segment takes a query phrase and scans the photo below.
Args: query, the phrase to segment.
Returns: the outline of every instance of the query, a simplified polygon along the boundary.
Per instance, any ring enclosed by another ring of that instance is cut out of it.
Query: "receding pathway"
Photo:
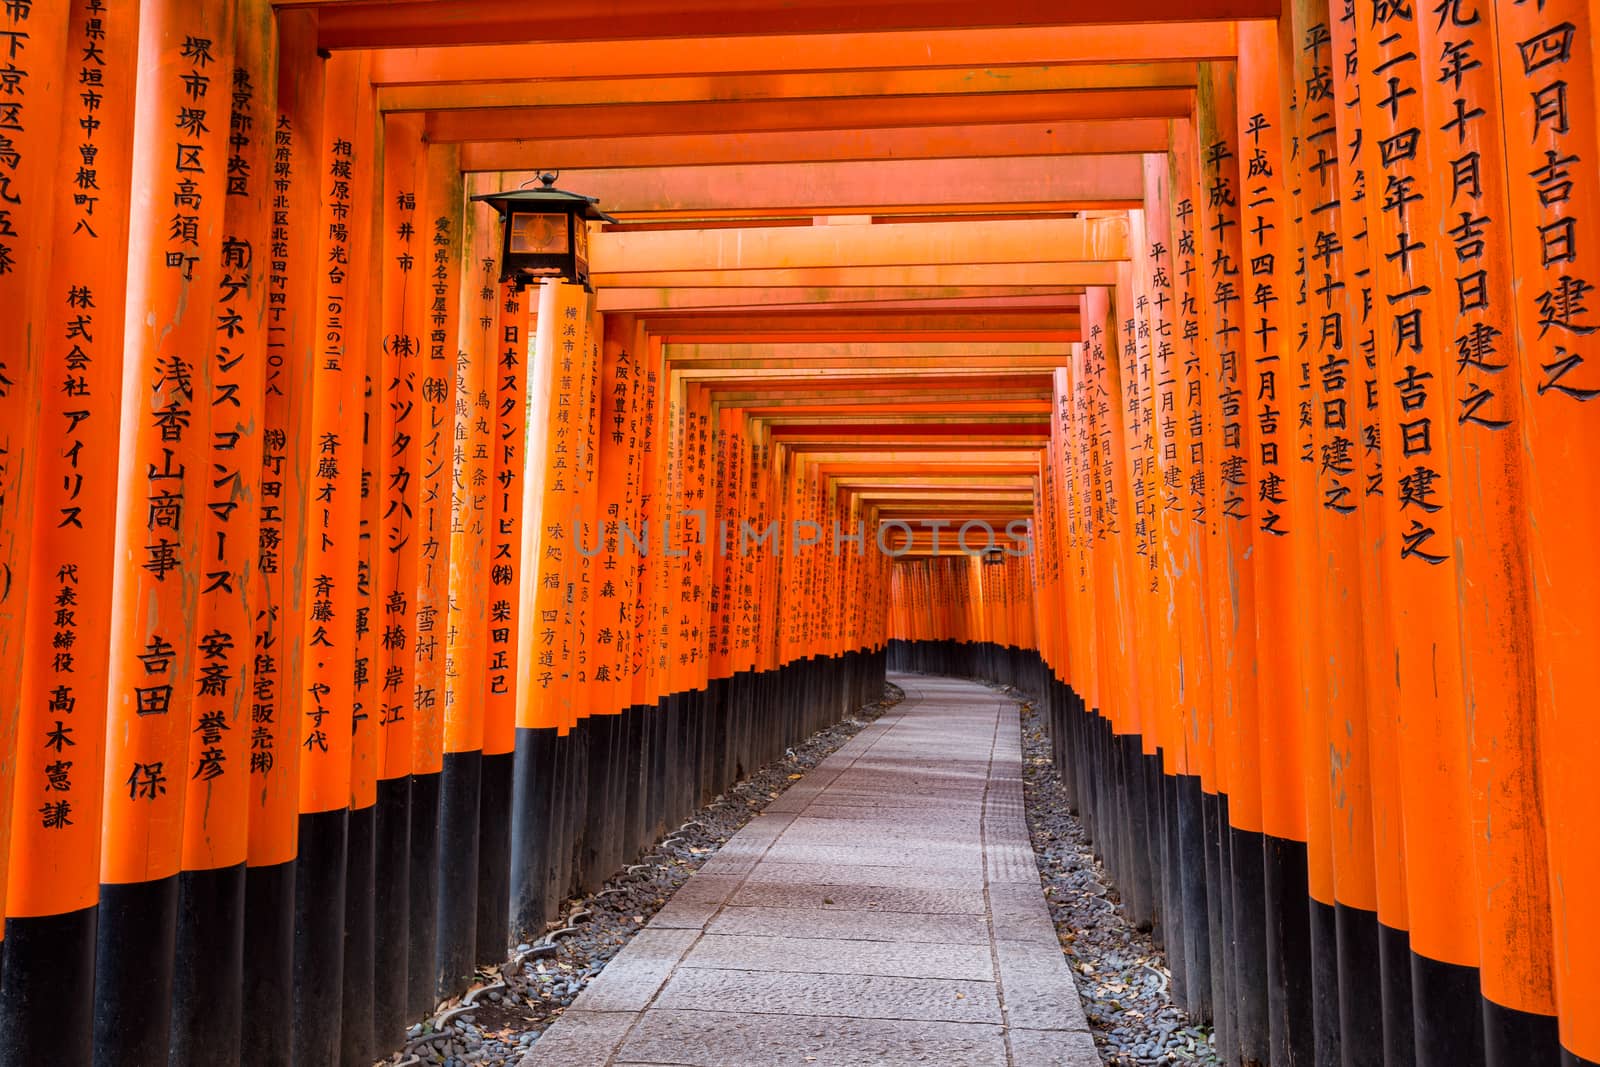
[[[1014,703],[972,682],[895,674],[908,697],[794,785],[702,866],[534,1046],[522,1067],[674,1064],[755,1067],[790,1064],[1085,1067],[1100,1064],[1045,904],[1024,820],[1019,723]]]

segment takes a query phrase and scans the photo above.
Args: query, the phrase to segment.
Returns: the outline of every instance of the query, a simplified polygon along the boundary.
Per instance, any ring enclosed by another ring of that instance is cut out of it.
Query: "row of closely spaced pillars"
[[[1596,330],[1594,192],[1594,56],[1582,3],[1294,3],[1277,22],[1240,24],[1238,62],[1202,64],[1194,125],[1176,123],[1168,156],[1147,156],[1145,209],[1129,217],[1135,254],[1118,285],[1086,296],[1086,340],[1056,377],[1056,436],[1039,472],[1032,639],[1008,638],[985,618],[1001,589],[964,558],[897,566],[891,662],[1018,681],[1050,705],[1059,760],[1136,917],[1157,922],[1190,1009],[1215,1020],[1226,1063],[1594,1063],[1600,1056],[1600,869],[1592,846],[1597,804],[1585,770],[1595,737],[1587,670],[1600,621],[1589,549],[1597,532],[1592,455],[1600,384],[1587,360]]]
[[[368,1063],[449,994],[735,778],[876,693],[889,633],[896,664],[1017,681],[1048,707],[1060,766],[1137,919],[1156,925],[1190,1011],[1213,1020],[1229,1063],[1412,1064],[1600,1063],[1600,886],[1590,673],[1600,616],[1594,412],[1596,134],[1593,0],[1194,0],[1189,29],[1089,27],[1026,0],[997,0],[1039,39],[958,21],[969,4],[859,5],[845,33],[821,0],[722,9],[737,55],[706,58],[714,0],[664,19],[621,4],[568,49],[554,8],[503,14],[486,0],[405,4],[248,0],[4,0],[0,20],[0,654],[0,827],[0,1062]],[[498,219],[474,199],[552,157],[622,191],[634,169],[636,217],[591,238],[614,286],[501,284]],[[931,545],[921,509],[1018,521],[983,559]],[[938,170],[963,190],[919,190],[894,163],[993,150],[1010,163]],[[825,168],[739,172],[739,196],[692,191],[712,162],[811,159]],[[972,183],[1017,218],[952,218]],[[968,95],[941,52],[999,75]],[[586,70],[622,40],[617,67],[668,74],[628,80]],[[850,216],[817,215],[819,188],[853,196]],[[846,290],[871,316],[837,311]]]
[[[376,110],[365,53],[318,56],[311,18],[254,0],[16,2],[5,6],[12,61],[28,91],[3,114],[27,127],[0,185],[7,202],[0,287],[16,321],[3,332],[0,646],[25,668],[4,677],[8,853],[0,1057],[5,1063],[370,1063],[509,946],[538,936],[570,892],[591,889],[730,782],[878,693],[886,565],[878,555],[834,556],[826,539],[741,552],[741,519],[759,532],[780,516],[822,531],[865,518],[810,463],[667,366],[661,341],[628,316],[601,315],[579,285],[502,286],[497,217],[469,195],[492,186],[462,173],[453,147],[425,143],[417,120]]]

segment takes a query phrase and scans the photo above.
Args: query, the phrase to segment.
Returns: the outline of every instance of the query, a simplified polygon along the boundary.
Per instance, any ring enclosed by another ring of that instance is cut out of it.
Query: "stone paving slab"
[[[745,885],[763,882],[785,883],[843,884],[895,888],[983,888],[984,874],[981,867],[931,869],[914,866],[875,865],[867,866],[840,866],[779,861],[770,857],[746,878]]]
[[[925,942],[902,944],[858,940],[717,935],[703,935],[684,959],[685,966],[775,971],[797,971],[827,974],[872,974],[909,977],[994,980],[995,971],[992,952],[989,945],[942,945]]]
[[[659,1008],[773,1014],[794,1014],[960,1022],[999,1023],[1003,1020],[994,982],[869,975],[822,975],[807,973],[685,968],[676,973],[661,992],[655,1006]]]
[[[1102,1063],[1092,1037],[1087,1031],[1051,1031],[1013,1028],[1008,1031],[1007,1038],[1012,1052],[1012,1062],[1019,1067],[1098,1067]]]
[[[818,908],[897,913],[984,915],[986,904],[981,887],[961,888],[892,887],[794,882],[786,883],[755,881],[752,876],[733,896],[730,902],[736,905],[780,908]]]
[[[815,1063],[838,1067],[897,1067],[936,1064],[946,1067],[1003,1067],[1008,1061],[1000,1025],[812,1016],[787,1016],[656,1009],[646,1013],[619,1050],[617,1064],[682,1064],[703,1067],[773,1067],[777,1065]]]
[[[575,1009],[599,1012],[620,1012],[641,1011],[646,1008],[698,936],[698,930],[680,930],[650,926],[638,932],[629,942],[605,967],[607,981],[590,983],[572,1004]]]
[[[991,939],[987,919],[980,915],[882,913],[874,910],[851,911],[836,909],[755,907],[730,907],[722,910],[707,926],[708,932],[731,935],[757,935],[897,942],[925,942],[985,945]]]
[[[695,874],[534,1045],[521,1067],[647,1067],[654,1064],[729,1067],[810,1064],[844,1067],[935,1063],[957,1067],[1085,1067],[1100,1063],[1040,888],[1023,812],[1020,727],[1015,705],[972,683],[919,676],[896,676],[908,699],[843,746],[747,825]]]

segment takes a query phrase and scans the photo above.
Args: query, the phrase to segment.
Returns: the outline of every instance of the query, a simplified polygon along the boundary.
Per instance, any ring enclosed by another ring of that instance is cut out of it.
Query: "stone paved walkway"
[[[914,675],[894,675],[908,697],[792,787],[719,850],[613,960],[534,1046],[522,1067],[588,1067],[657,1064],[739,1067],[937,1064],[946,1066],[1088,1067],[1099,1062],[1041,891],[1024,821],[1019,726],[1014,703],[974,683]]]

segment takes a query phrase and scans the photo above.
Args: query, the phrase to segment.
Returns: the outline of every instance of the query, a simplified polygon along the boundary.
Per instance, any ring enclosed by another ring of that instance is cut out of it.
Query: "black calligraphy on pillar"
[[[501,302],[502,324],[496,363],[497,384],[495,460],[493,477],[497,495],[489,564],[489,577],[492,594],[489,604],[488,690],[491,695],[508,696],[513,692],[511,657],[515,639],[514,600],[517,596],[521,540],[520,534],[521,466],[525,461],[525,407],[523,401],[523,373],[525,349],[521,293],[509,286],[495,294]],[[490,258],[484,265],[486,284],[496,276],[496,262]]]
[[[1387,443],[1395,452],[1388,460],[1397,482],[1393,499],[1400,515],[1401,537],[1396,549],[1402,559],[1437,566],[1449,558],[1448,537],[1440,535],[1444,506],[1435,449],[1444,447],[1436,421],[1440,409],[1442,385],[1427,368],[1432,341],[1434,273],[1428,221],[1437,217],[1429,208],[1427,158],[1423,152],[1422,107],[1417,82],[1425,75],[1416,47],[1415,8],[1382,0],[1371,0],[1371,25],[1378,42],[1370,61],[1370,86],[1382,94],[1371,104],[1380,124],[1373,132],[1383,181],[1379,209],[1385,217],[1385,240],[1376,248],[1385,267],[1383,288],[1390,323],[1387,367],[1379,373],[1379,389],[1390,389],[1398,418],[1393,427],[1400,439]]]
[[[1510,175],[1538,200],[1539,278],[1522,280],[1522,287],[1533,298],[1530,310],[1537,327],[1535,362],[1539,369],[1535,395],[1554,401],[1586,403],[1600,396],[1600,384],[1585,370],[1594,333],[1600,332],[1600,301],[1595,279],[1587,274],[1595,262],[1593,250],[1579,248],[1579,238],[1593,232],[1582,220],[1585,190],[1594,191],[1594,160],[1582,158],[1583,139],[1573,131],[1572,116],[1579,115],[1579,128],[1591,121],[1590,102],[1582,91],[1569,93],[1569,78],[1579,87],[1590,82],[1580,71],[1571,68],[1574,40],[1581,31],[1571,21],[1557,21],[1540,3],[1534,25],[1515,39],[1516,64],[1502,63],[1508,113],[1521,116],[1520,131],[1535,148],[1533,168],[1514,167]]]

